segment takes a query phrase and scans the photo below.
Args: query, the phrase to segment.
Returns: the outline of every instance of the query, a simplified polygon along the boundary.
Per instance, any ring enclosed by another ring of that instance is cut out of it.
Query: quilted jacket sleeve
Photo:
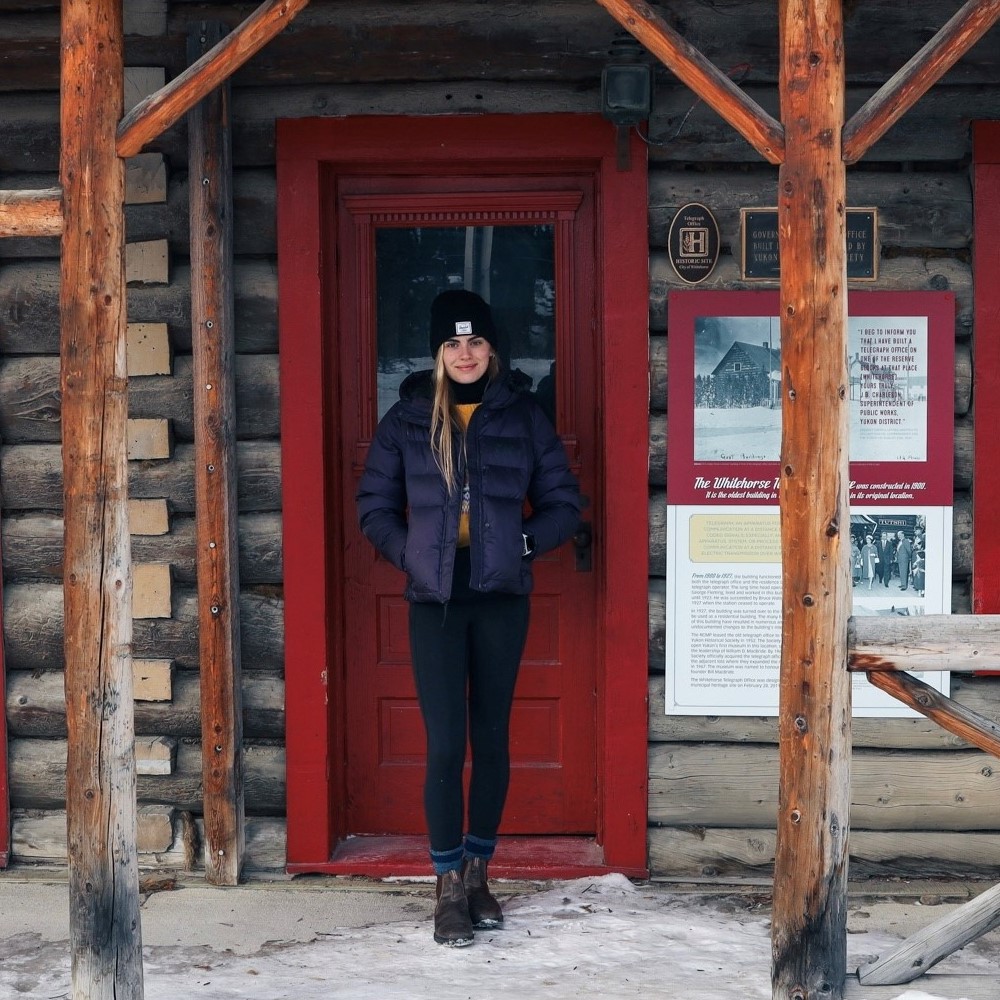
[[[361,530],[382,556],[399,569],[404,570],[407,523],[406,519],[407,499],[400,427],[395,413],[391,410],[379,424],[369,450],[365,467],[356,496],[357,508]]]
[[[561,441],[541,408],[535,405],[533,409],[534,464],[528,490],[528,498],[532,511],[524,526],[524,531],[534,536],[536,555],[553,549],[572,537],[578,525],[581,506],[579,483],[569,467],[565,450]]]

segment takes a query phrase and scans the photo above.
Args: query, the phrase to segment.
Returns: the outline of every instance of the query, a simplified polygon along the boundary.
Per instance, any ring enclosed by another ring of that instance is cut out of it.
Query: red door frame
[[[973,357],[975,428],[973,497],[973,561],[972,607],[975,614],[1000,614],[1000,539],[991,528],[1000,491],[1000,464],[996,460],[993,431],[1000,416],[1000,260],[1000,121],[980,121],[973,124],[973,184],[974,196],[973,275],[975,287]]]
[[[343,793],[330,781],[332,755],[342,755],[341,734],[331,731],[329,702],[338,697],[334,665],[342,658],[342,636],[329,611],[338,606],[340,583],[329,571],[326,559],[332,528],[327,516],[330,498],[324,472],[332,442],[323,434],[331,401],[323,379],[326,315],[321,217],[324,177],[332,170],[359,170],[403,156],[407,163],[462,163],[502,172],[504,163],[536,162],[592,170],[597,182],[599,373],[604,519],[595,529],[607,541],[598,600],[598,830],[596,841],[554,852],[529,843],[523,860],[505,864],[503,875],[564,877],[606,871],[646,875],[648,640],[648,269],[646,154],[640,139],[632,137],[631,170],[618,170],[615,129],[598,116],[552,115],[457,117],[453,118],[382,117],[284,120],[277,123],[278,259],[285,624],[287,799],[287,866],[290,871],[344,871],[330,860],[347,831],[337,827],[337,796]],[[379,858],[356,867],[358,874],[405,874],[398,859]]]

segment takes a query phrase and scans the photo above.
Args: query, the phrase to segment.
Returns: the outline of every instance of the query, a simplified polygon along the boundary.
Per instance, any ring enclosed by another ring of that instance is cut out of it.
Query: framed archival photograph
[[[680,292],[670,295],[668,310],[667,612],[667,713],[776,715],[781,626],[781,552],[778,516],[783,378],[777,292]],[[852,570],[854,615],[913,615],[950,613],[951,582],[953,439],[954,297],[951,293],[850,292],[849,297],[848,366]],[[854,692],[855,714],[910,716],[913,712],[857,677]],[[928,674],[923,680],[944,691],[948,675]]]

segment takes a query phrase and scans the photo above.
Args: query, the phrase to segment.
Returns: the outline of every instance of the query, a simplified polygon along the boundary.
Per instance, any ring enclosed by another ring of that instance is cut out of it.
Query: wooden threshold
[[[605,864],[603,848],[591,837],[551,836],[501,836],[496,856],[490,864],[490,876],[513,879],[567,879],[619,872],[629,877],[648,878],[648,869],[622,869]],[[424,876],[431,874],[426,837],[421,836],[355,836],[339,841],[329,861],[324,863],[293,863],[286,866],[289,874],[313,872],[341,875],[361,875],[378,878],[389,877]]]

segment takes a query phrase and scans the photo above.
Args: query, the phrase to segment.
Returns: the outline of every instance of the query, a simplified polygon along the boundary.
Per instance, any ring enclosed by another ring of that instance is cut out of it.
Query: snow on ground
[[[504,899],[508,925],[503,930],[479,931],[474,946],[452,950],[432,943],[430,891],[419,896],[409,918],[357,927],[329,927],[310,942],[271,941],[253,954],[214,950],[207,945],[145,947],[145,1000],[495,1000],[502,997],[554,1000],[598,996],[605,1000],[656,996],[673,1000],[770,1000],[770,929],[765,895],[710,896],[672,893],[659,886],[636,885],[619,875],[560,882]],[[69,996],[68,950],[65,941],[23,942],[20,952],[8,938],[0,956],[0,997],[64,998]],[[849,934],[849,969],[891,948],[900,938],[881,932]],[[939,971],[997,972],[996,952],[973,945],[939,966]],[[896,1000],[940,1000],[924,990],[901,987]]]

